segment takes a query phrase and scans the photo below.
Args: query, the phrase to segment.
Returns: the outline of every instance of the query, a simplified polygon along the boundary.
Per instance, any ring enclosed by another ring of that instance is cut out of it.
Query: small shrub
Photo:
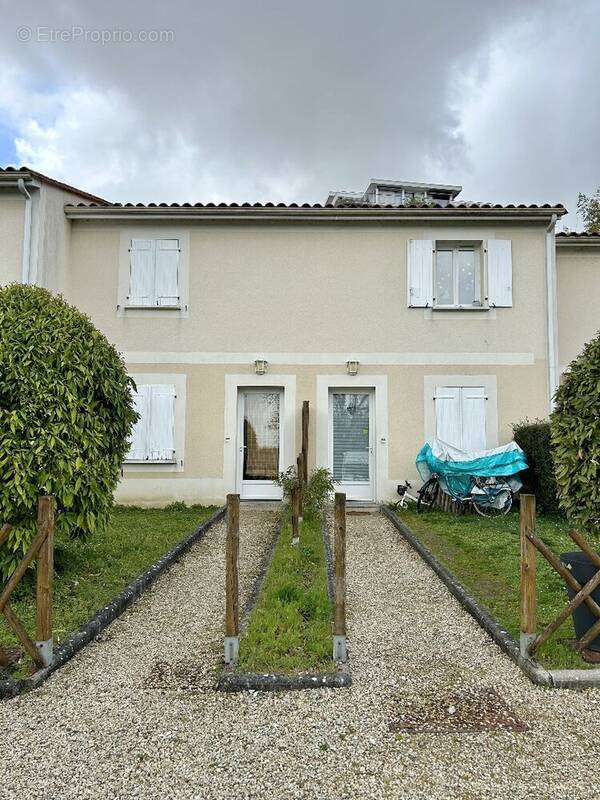
[[[0,495],[0,523],[9,522],[14,526],[8,541],[0,550],[0,574],[10,574],[28,547],[35,532],[37,500],[40,494],[55,495],[57,504],[56,531],[78,536],[102,531],[106,527],[132,427],[137,418],[132,399],[133,384],[117,351],[84,314],[66,303],[64,299],[36,286],[13,284],[0,289]]]
[[[560,511],[552,451],[550,421],[538,420],[531,421],[527,419],[513,425],[513,431],[514,439],[526,454],[529,468],[521,477],[523,481],[525,491],[535,494],[539,511],[546,513],[556,513]]]
[[[561,505],[570,521],[588,531],[598,533],[600,529],[600,332],[585,347],[580,356],[571,363],[556,394],[556,406],[551,418],[551,429],[556,477]]]
[[[165,511],[178,512],[184,511],[188,510],[185,501],[174,501],[167,505],[164,509]]]
[[[309,477],[307,484],[303,489],[302,494],[303,510],[305,514],[316,513],[322,511],[335,488],[335,482],[330,471],[325,468],[315,468]],[[291,498],[292,491],[300,486],[296,466],[291,466],[279,475],[275,483],[282,488],[284,502],[289,505]]]

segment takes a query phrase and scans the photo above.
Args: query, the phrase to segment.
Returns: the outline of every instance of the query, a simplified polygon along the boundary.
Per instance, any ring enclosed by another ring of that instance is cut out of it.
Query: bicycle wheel
[[[503,516],[508,513],[512,506],[513,497],[510,489],[503,489],[483,501],[476,502],[473,498],[472,504],[476,512],[483,517],[491,518]]]
[[[422,513],[433,509],[439,492],[439,484],[436,478],[431,477],[418,492],[417,509],[417,513]]]

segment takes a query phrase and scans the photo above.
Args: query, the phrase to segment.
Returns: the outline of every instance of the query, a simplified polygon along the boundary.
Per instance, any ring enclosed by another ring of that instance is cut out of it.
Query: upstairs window
[[[161,463],[174,463],[176,459],[174,440],[175,414],[175,405],[176,397],[174,385],[166,384],[148,384],[137,386],[137,390],[134,394],[134,404],[139,417],[132,434],[130,450],[126,458],[126,462]]]
[[[408,306],[458,310],[503,307],[512,307],[512,240],[492,239],[480,242],[439,241],[414,239],[408,241]]]
[[[486,403],[487,399],[484,387],[437,386],[434,398],[436,423],[436,436],[445,443],[464,451],[478,451],[485,450],[487,438],[486,429]]]
[[[179,239],[132,239],[129,251],[130,259],[129,292],[126,305],[136,307],[161,307],[180,308],[179,287],[179,260],[180,250]]]
[[[473,245],[455,246],[451,243],[436,242],[434,290],[433,306],[451,308],[482,307],[480,246]]]

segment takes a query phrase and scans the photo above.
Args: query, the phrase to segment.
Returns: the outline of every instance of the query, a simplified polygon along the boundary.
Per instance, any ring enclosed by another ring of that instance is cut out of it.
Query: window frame
[[[486,291],[486,271],[484,267],[484,259],[485,249],[483,240],[470,241],[450,240],[434,240],[433,261],[433,300],[432,309],[437,310],[460,310],[458,311],[488,309]],[[478,275],[479,291],[479,300],[474,301],[470,304],[463,304],[456,302],[445,304],[439,303],[436,298],[437,290],[438,260],[438,252],[452,252],[452,277],[453,299],[458,302],[459,295],[459,277],[458,256],[459,252],[474,252],[476,284]]]

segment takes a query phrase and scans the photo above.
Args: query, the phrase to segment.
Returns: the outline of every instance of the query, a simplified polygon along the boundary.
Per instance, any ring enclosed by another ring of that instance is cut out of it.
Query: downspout
[[[554,395],[558,387],[558,347],[556,269],[556,254],[555,225],[558,217],[554,213],[546,230],[546,273],[547,295],[547,322],[548,344],[548,370],[549,392],[549,411],[552,412],[554,405]]]
[[[23,239],[22,264],[22,283],[26,284],[30,282],[30,265],[31,243],[32,221],[32,197],[26,187],[23,179],[19,178],[17,184],[18,190],[25,198],[24,234]]]

